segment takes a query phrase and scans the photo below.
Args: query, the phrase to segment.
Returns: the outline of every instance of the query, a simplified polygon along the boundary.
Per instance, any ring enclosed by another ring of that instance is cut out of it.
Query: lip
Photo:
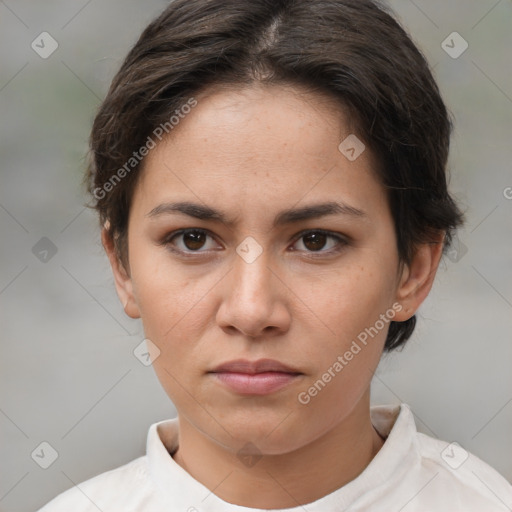
[[[231,372],[236,373],[255,374],[267,372],[276,372],[292,374],[300,374],[299,370],[286,365],[276,360],[268,359],[260,359],[255,361],[251,361],[243,359],[237,359],[220,364],[209,372],[221,373],[219,372]]]
[[[303,374],[296,369],[275,360],[267,359],[262,359],[255,361],[239,359],[220,364],[215,369],[208,372],[221,383],[236,393],[248,395],[264,395],[272,393],[285,387],[290,384]]]

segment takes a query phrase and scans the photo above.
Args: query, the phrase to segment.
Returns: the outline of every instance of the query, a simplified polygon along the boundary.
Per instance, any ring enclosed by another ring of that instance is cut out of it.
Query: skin
[[[383,349],[389,323],[307,404],[299,403],[298,394],[309,389],[348,348],[357,336],[395,304],[402,306],[393,319],[401,322],[411,317],[429,293],[441,257],[442,241],[418,246],[411,264],[400,267],[392,218],[384,190],[373,173],[376,163],[369,149],[350,162],[337,147],[351,132],[347,116],[339,105],[318,94],[283,86],[255,86],[241,90],[210,89],[197,96],[198,104],[146,158],[130,210],[128,233],[128,264],[123,267],[104,229],[103,242],[113,268],[118,294],[128,316],[142,319],[145,334],[162,352],[153,365],[160,382],[178,411],[180,434],[175,461],[219,497],[231,503],[253,508],[287,508],[314,501],[358,477],[384,443],[370,422],[370,383]],[[243,395],[233,392],[207,372],[220,363],[240,358],[248,359],[273,358],[297,369],[303,374],[281,390],[263,396]],[[281,210],[337,200],[365,212],[362,216],[344,214],[330,215],[274,227],[271,223]],[[178,212],[147,216],[157,206],[170,201],[191,201],[223,211],[233,224],[193,218]],[[250,235],[262,249],[260,257],[248,264],[235,250]],[[327,235],[317,244],[297,234],[304,230],[325,229],[346,238],[345,244]],[[244,464],[236,454],[249,441],[260,458],[255,464]],[[185,227],[208,230],[199,240],[187,236],[172,237],[172,233]],[[171,247],[193,255],[189,258],[171,251]]]

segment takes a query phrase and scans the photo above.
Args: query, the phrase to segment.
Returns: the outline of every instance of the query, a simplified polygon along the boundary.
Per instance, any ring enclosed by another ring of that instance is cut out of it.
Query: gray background
[[[163,0],[102,0],[0,0],[0,81],[1,157],[0,222],[2,235],[0,277],[1,324],[0,461],[0,511],[31,512],[73,485],[144,454],[147,429],[151,423],[175,416],[175,409],[161,388],[150,366],[146,368],[132,353],[144,338],[140,323],[125,316],[118,301],[106,257],[102,253],[95,216],[85,208],[80,185],[88,136],[95,111],[118,65],[147,23],[167,5]],[[512,1],[506,0],[463,1],[459,0],[394,0],[391,4],[431,62],[443,94],[456,119],[451,156],[451,187],[467,213],[468,223],[459,235],[458,251],[443,261],[433,292],[422,308],[416,333],[404,351],[384,358],[374,379],[372,403],[409,403],[421,431],[449,442],[455,441],[490,464],[512,482],[512,389],[510,333],[512,329],[512,200],[506,198],[507,187],[511,187],[512,93],[510,56],[512,45]],[[42,31],[48,31],[60,45],[48,59],[42,59],[30,46]],[[47,470],[40,468],[30,455],[45,440],[60,455]],[[455,60],[440,45],[455,30],[469,43],[469,48]],[[58,251],[44,262],[34,255],[33,248],[43,236],[49,238]]]

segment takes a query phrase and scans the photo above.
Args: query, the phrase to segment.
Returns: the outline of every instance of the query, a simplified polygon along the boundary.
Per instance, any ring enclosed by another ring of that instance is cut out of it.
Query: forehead
[[[167,138],[166,143],[179,147],[194,143],[196,154],[201,154],[203,148],[211,153],[212,145],[227,155],[231,154],[243,160],[248,158],[261,159],[267,154],[276,160],[275,149],[290,149],[282,156],[289,159],[291,150],[297,153],[306,152],[313,156],[319,156],[324,153],[323,149],[330,143],[327,132],[336,140],[349,130],[347,117],[341,104],[332,98],[322,94],[310,92],[301,87],[252,85],[241,89],[225,86],[219,86],[203,91],[196,97],[197,105],[190,114],[185,117]]]
[[[301,202],[324,200],[341,200],[358,208],[364,203],[385,201],[383,190],[375,178],[373,155],[366,149],[353,161],[340,151],[340,142],[356,135],[351,132],[352,124],[344,109],[331,98],[303,90],[280,86],[258,87],[239,90],[214,89],[195,96],[197,104],[146,157],[138,189],[138,198],[154,208],[155,203],[177,199],[193,199],[210,205],[214,203],[225,205],[224,212],[231,205],[237,212],[245,205],[254,208],[268,208],[275,204],[289,206]]]

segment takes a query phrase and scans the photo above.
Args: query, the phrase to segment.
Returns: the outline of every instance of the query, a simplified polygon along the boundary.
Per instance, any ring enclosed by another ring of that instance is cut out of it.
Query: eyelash
[[[306,251],[308,258],[318,258],[327,255],[333,255],[339,253],[349,244],[349,240],[345,237],[330,231],[319,229],[309,229],[302,231],[295,236],[293,245],[309,234],[321,234],[326,236],[329,238],[334,238],[337,242],[337,246],[334,248],[326,251],[322,250],[316,251]],[[187,257],[193,257],[198,254],[211,252],[209,251],[184,251],[173,247],[172,240],[182,235],[189,233],[196,233],[205,234],[214,239],[216,238],[207,230],[199,228],[188,228],[175,231],[166,236],[159,244],[162,245],[172,252]],[[294,250],[294,252],[302,252],[299,250]]]

